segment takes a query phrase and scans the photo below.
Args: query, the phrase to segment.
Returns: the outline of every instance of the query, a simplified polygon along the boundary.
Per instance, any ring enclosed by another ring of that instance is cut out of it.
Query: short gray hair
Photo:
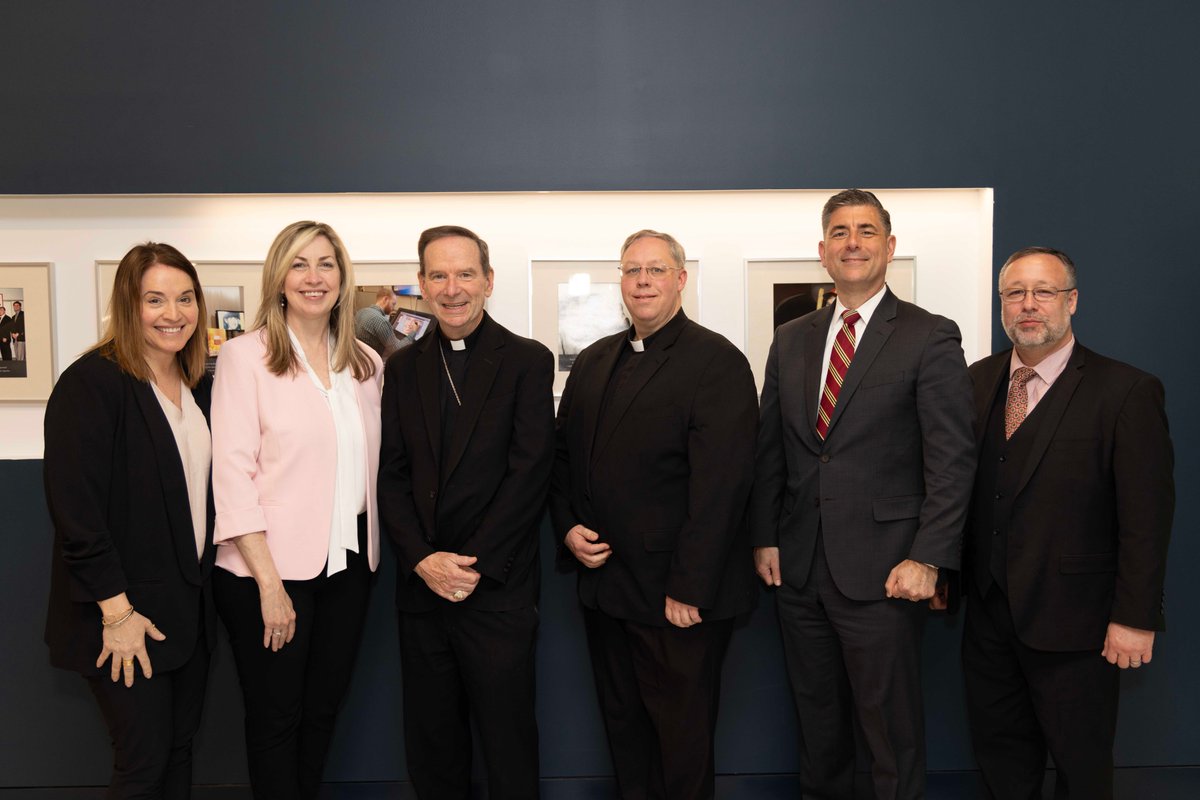
[[[648,229],[644,229],[631,234],[624,242],[621,248],[620,255],[623,260],[626,251],[637,241],[643,238],[653,238],[663,241],[668,247],[672,259],[678,269],[684,269],[686,258],[683,246],[673,237],[668,234]]]

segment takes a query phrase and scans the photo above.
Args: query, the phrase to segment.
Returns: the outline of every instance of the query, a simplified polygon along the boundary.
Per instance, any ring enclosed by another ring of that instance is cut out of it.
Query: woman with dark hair
[[[192,739],[199,725],[216,625],[208,580],[213,563],[208,413],[211,381],[205,374],[205,303],[195,267],[171,245],[150,242],[130,249],[118,266],[105,336],[61,375],[45,410],[44,488],[55,533],[46,639],[54,666],[80,672],[87,680],[108,725],[114,749],[114,767],[107,798],[186,798],[190,795]]]
[[[261,303],[252,331],[224,344],[219,355],[213,401],[214,482],[218,552],[214,583],[218,611],[229,633],[245,701],[245,728],[251,784],[257,798],[312,798],[319,786],[337,711],[350,679],[366,611],[370,575],[379,561],[376,485],[380,440],[380,357],[354,337],[353,270],[342,241],[327,224],[300,221],[285,228],[272,243],[264,266]]]

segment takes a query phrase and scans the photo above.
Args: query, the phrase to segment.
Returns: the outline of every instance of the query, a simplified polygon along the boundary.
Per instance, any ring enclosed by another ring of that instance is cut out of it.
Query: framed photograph
[[[2,263],[0,267],[0,401],[39,402],[47,400],[53,387],[54,374],[51,314],[51,265],[47,263]]]
[[[215,310],[217,327],[228,334],[230,333],[237,334],[245,331],[245,315],[243,311],[225,310]]]
[[[828,273],[817,258],[749,259],[745,260],[747,314],[746,351],[758,388],[761,393],[766,362],[775,329],[780,325],[836,301],[836,291]],[[915,302],[916,259],[896,257],[887,268],[887,285],[900,299]]]
[[[599,339],[628,327],[629,317],[621,298],[619,260],[534,260],[530,262],[530,336],[544,344],[555,354],[554,396],[560,398],[574,360],[582,350]],[[688,281],[683,292],[683,310],[691,319],[699,321],[699,261],[687,260]]]
[[[418,340],[427,332],[434,321],[433,315],[419,311],[408,309],[399,309],[393,321],[393,329],[402,336],[412,334],[414,340]]]

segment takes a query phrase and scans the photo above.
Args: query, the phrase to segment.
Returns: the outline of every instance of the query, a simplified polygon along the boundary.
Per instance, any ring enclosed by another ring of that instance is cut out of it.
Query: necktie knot
[[[1033,368],[1027,367],[1021,367],[1014,371],[1012,378],[1012,382],[1023,387],[1037,374]]]
[[[856,324],[862,316],[858,311],[845,310],[842,315],[842,320],[844,324],[852,326]]]

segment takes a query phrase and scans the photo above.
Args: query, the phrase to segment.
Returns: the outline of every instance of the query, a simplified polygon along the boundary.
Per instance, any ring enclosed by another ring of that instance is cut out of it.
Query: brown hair
[[[425,251],[429,244],[442,238],[455,237],[464,237],[475,242],[479,250],[480,263],[485,275],[491,275],[493,271],[490,262],[489,248],[486,242],[474,232],[464,227],[451,225],[445,225],[427,229],[420,234],[418,245],[419,267],[419,275],[425,275]]]
[[[169,244],[147,242],[135,246],[126,253],[118,267],[109,306],[109,320],[102,338],[92,349],[115,363],[123,371],[139,380],[150,382],[154,376],[145,358],[145,336],[141,328],[142,280],[145,272],[157,264],[179,269],[189,277],[194,288],[198,322],[192,335],[176,356],[183,382],[190,388],[194,388],[204,374],[207,351],[206,333],[207,313],[204,296],[195,267],[183,254]]]
[[[262,297],[253,329],[264,329],[267,348],[267,367],[275,375],[293,374],[300,368],[299,358],[293,349],[286,322],[286,307],[283,291],[285,279],[298,253],[321,235],[333,246],[340,273],[339,297],[330,314],[329,328],[334,340],[331,362],[333,371],[339,372],[349,367],[355,380],[362,381],[372,376],[375,370],[374,364],[358,345],[354,332],[353,295],[354,289],[353,268],[344,244],[333,229],[327,224],[313,221],[299,221],[285,227],[276,237],[269,249],[262,273]]]

